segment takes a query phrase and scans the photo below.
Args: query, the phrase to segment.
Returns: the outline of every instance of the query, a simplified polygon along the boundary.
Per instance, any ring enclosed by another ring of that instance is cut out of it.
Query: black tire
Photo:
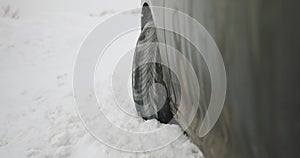
[[[163,80],[163,65],[159,64],[160,60],[160,53],[158,47],[158,42],[155,25],[154,25],[149,6],[144,6],[143,10],[142,27],[142,31],[138,40],[136,49],[134,54],[133,65],[132,81],[133,97],[138,115],[145,119],[156,119],[163,123],[168,123],[173,119],[173,115],[170,109],[170,100],[168,92],[166,85]]]

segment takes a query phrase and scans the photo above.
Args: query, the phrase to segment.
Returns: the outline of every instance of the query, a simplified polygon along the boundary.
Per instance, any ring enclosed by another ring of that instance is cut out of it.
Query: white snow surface
[[[114,149],[99,142],[85,129],[76,112],[72,89],[72,78],[73,66],[80,43],[91,29],[105,17],[100,18],[68,14],[61,15],[57,14],[43,15],[33,18],[13,20],[5,18],[0,18],[0,113],[0,157],[7,158],[79,158],[128,157],[132,158],[139,157],[147,158],[154,157],[172,158],[197,157],[203,157],[201,151],[190,140],[187,136],[182,135],[175,141],[163,148],[150,152],[136,153],[126,152]],[[147,128],[154,129],[167,128],[166,132],[162,136],[167,137],[183,132],[178,125],[167,125],[161,124],[155,120],[144,121],[140,118],[124,119],[125,115],[120,111],[114,109],[110,96],[102,95],[105,96],[106,112],[109,118],[126,128],[141,130]],[[144,143],[158,143],[152,140],[143,143],[134,141],[127,140],[125,145],[140,146]],[[134,111],[134,104],[123,106],[128,111]],[[113,139],[126,139],[125,136],[114,134]],[[163,137],[156,140],[164,139]]]

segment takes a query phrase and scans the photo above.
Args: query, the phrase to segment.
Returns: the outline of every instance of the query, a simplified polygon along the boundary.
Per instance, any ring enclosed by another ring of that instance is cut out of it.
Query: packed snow
[[[145,121],[139,118],[133,117],[129,120],[122,110],[116,110],[113,105],[113,96],[105,95],[106,87],[98,90],[100,96],[105,102],[105,112],[112,121],[124,128],[136,130],[167,128],[158,140],[181,133],[181,136],[173,142],[164,147],[154,151],[149,152],[137,153],[126,152],[114,149],[96,140],[84,127],[75,110],[72,86],[72,75],[74,62],[81,42],[92,28],[109,16],[99,17],[68,14],[48,14],[25,19],[20,19],[16,20],[5,18],[0,18],[0,94],[0,157],[7,158],[63,158],[128,157],[162,157],[164,158],[203,157],[201,152],[182,131],[179,126],[161,124],[155,120]],[[140,146],[146,143],[159,143],[150,139],[148,141],[142,142],[127,140],[125,145]],[[124,103],[123,110],[135,113],[133,104]],[[115,134],[111,138],[125,140],[127,136]]]

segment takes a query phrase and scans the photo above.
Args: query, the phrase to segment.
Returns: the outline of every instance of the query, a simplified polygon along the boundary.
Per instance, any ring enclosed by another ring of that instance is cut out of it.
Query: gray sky
[[[141,6],[140,5],[140,0],[0,0],[0,7],[4,6],[9,5],[14,9],[18,9],[20,12],[21,17],[28,17],[42,13],[55,12],[81,13],[85,14],[96,13],[100,13],[105,10],[111,10],[118,11],[132,8]]]

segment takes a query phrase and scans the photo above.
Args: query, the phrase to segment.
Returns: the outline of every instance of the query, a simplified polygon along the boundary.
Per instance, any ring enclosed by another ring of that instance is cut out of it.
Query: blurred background
[[[14,10],[18,10],[21,17],[25,18],[30,17],[41,14],[48,13],[66,13],[81,14],[85,15],[102,13],[106,11],[109,12],[116,12],[122,10],[139,7],[141,2],[138,0],[123,1],[121,0],[50,0],[52,1],[46,0],[25,0],[27,1],[21,0],[0,0],[0,6],[3,7],[10,6]]]

